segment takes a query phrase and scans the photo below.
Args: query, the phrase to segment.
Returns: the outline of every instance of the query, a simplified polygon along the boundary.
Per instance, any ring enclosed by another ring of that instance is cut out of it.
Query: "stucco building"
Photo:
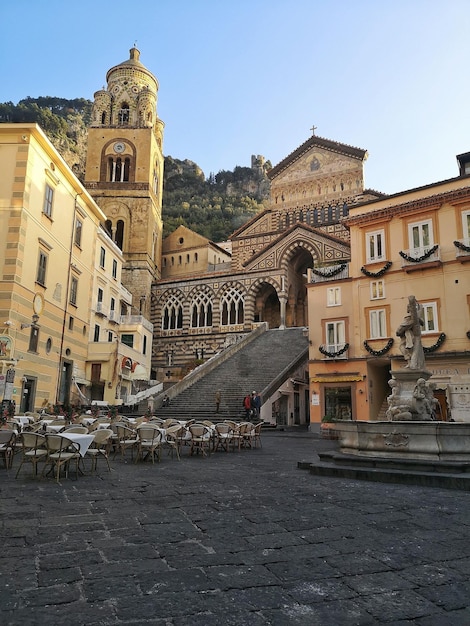
[[[94,399],[120,405],[128,389],[139,376],[147,381],[150,376],[150,347],[153,326],[146,319],[131,317],[132,294],[121,285],[122,254],[101,226],[107,218],[36,124],[0,124],[0,269],[0,399],[15,402],[18,411],[32,411],[54,404],[88,404]],[[137,337],[133,347],[124,343],[130,334]],[[148,345],[146,355],[143,344],[146,340]]]
[[[458,155],[459,175],[454,178],[367,202],[352,208],[341,223],[350,230],[351,260],[322,269],[310,269],[308,287],[310,344],[309,371],[311,394],[311,422],[318,425],[323,417],[338,419],[384,419],[391,372],[406,365],[396,332],[407,312],[408,295],[414,295],[423,308],[422,340],[428,369],[436,386],[435,396],[439,401],[438,419],[470,420],[470,198],[469,155]]]

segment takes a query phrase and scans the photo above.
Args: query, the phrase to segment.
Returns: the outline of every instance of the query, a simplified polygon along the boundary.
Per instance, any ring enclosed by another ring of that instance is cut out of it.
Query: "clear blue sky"
[[[389,194],[459,175],[455,155],[470,150],[469,76],[470,42],[470,0],[228,0],[129,0],[68,2],[63,0],[16,0],[2,3],[1,20],[0,102],[16,102],[25,97],[51,96],[93,99],[93,93],[104,86],[107,69],[129,58],[129,50],[135,42],[141,53],[140,61],[159,79],[158,116],[165,122],[164,155],[194,160],[206,173],[250,165],[251,154],[262,154],[275,165],[310,137],[313,124],[317,135],[368,150],[369,156],[365,166],[366,186]]]

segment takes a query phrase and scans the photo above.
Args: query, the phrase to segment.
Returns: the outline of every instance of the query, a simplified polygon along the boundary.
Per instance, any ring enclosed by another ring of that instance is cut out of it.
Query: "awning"
[[[310,380],[311,383],[326,383],[349,382],[360,382],[364,379],[362,375],[339,375],[335,376],[320,376],[312,377]]]

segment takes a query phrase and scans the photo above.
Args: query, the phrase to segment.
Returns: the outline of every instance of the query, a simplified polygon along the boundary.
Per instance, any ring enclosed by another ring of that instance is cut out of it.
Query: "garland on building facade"
[[[456,241],[453,242],[454,246],[455,246],[461,250],[470,253],[470,246],[468,246],[456,240]]]
[[[445,333],[441,333],[438,339],[435,344],[431,345],[433,346],[425,347],[423,345],[423,349],[424,353],[429,353],[433,352],[439,348],[444,342],[446,338],[446,337]]]
[[[311,271],[316,275],[322,277],[331,277],[342,272],[347,266],[346,262],[341,264],[342,265],[331,267],[333,268],[328,268],[322,271],[323,270],[312,268]]]
[[[394,342],[394,338],[390,338],[385,346],[380,350],[374,350],[368,343],[366,339],[363,343],[363,344],[367,351],[372,355],[378,357],[382,356],[388,352],[392,346]]]
[[[384,275],[392,265],[392,261],[387,261],[381,270],[374,272],[368,271],[364,266],[360,268],[360,271],[365,275],[372,278],[380,277]]]
[[[400,256],[405,260],[409,262],[411,262],[418,263],[423,261],[430,257],[438,248],[438,244],[436,244],[421,256],[415,258],[408,255],[404,252],[403,251],[399,251]]]
[[[334,352],[331,352],[324,349],[322,345],[319,346],[319,351],[324,355],[333,358],[340,356],[345,352],[348,350],[350,344],[346,343],[341,349]]]

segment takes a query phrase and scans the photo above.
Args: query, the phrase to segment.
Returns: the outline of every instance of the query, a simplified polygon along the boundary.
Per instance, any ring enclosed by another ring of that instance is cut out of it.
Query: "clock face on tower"
[[[121,153],[124,152],[125,148],[125,147],[124,143],[120,142],[116,142],[113,147],[115,152],[117,153]]]

